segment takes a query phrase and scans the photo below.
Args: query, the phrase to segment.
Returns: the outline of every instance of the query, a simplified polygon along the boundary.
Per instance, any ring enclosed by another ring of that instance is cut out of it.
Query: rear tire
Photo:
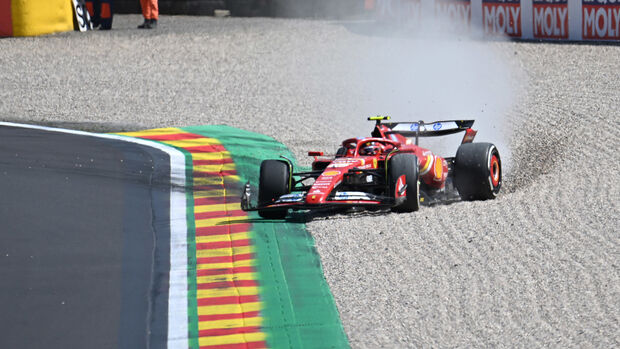
[[[266,160],[261,163],[260,171],[258,199],[260,206],[271,204],[281,196],[290,193],[290,169],[288,163],[278,160]],[[286,217],[287,209],[282,209],[258,210],[258,213],[261,217],[269,219],[282,219]]]
[[[413,154],[402,153],[394,155],[389,161],[388,166],[388,178],[390,185],[390,194],[397,201],[392,208],[392,211],[397,212],[413,212],[419,210],[419,168],[417,156]],[[397,185],[399,178],[405,174],[406,194],[404,198],[397,199],[397,190],[399,189]]]
[[[461,145],[458,149],[455,159],[454,176],[454,183],[462,199],[468,201],[494,199],[499,192],[502,182],[501,158],[497,149],[492,143],[467,143]]]

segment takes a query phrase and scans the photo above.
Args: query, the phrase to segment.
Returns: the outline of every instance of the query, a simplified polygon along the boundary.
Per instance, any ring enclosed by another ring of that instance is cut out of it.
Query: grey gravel
[[[26,122],[100,131],[120,131],[159,127],[211,124],[226,124],[273,136],[291,148],[304,165],[309,163],[303,153],[308,150],[333,151],[342,138],[367,134],[371,127],[363,118],[377,113],[391,113],[397,120],[437,118],[462,111],[477,118],[481,137],[498,143],[507,167],[503,192],[496,200],[425,207],[415,214],[354,213],[312,217],[307,227],[314,237],[351,346],[358,348],[447,347],[620,347],[619,197],[620,46],[472,41],[456,37],[441,43],[399,35],[370,35],[364,24],[305,20],[249,19],[162,16],[158,30],[141,32],[134,27],[142,21],[138,15],[115,16],[111,32],[67,33],[35,38],[0,39],[0,120]]]

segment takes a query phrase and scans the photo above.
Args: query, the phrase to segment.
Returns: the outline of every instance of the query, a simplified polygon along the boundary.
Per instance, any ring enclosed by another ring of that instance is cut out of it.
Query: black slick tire
[[[396,202],[392,209],[395,212],[413,212],[419,210],[419,168],[417,156],[413,154],[403,153],[396,154],[389,160],[388,167],[388,176],[390,195],[395,198]],[[398,180],[403,174],[405,177],[406,191],[406,197],[396,198],[396,194],[399,189],[397,186]]]
[[[468,143],[460,145],[455,158],[454,169],[454,182],[461,198],[466,201],[494,199],[499,192],[502,182],[501,158],[497,149],[492,143]]]
[[[290,193],[290,169],[288,163],[278,160],[266,160],[261,163],[260,171],[258,199],[260,206],[271,204],[281,196]],[[280,209],[258,210],[259,215],[264,218],[271,219],[282,219],[286,217],[287,209]]]

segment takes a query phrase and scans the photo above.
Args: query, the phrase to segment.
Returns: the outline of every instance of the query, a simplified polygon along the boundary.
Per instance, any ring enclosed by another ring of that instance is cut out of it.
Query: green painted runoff
[[[324,277],[320,259],[315,248],[314,239],[307,231],[304,223],[293,220],[264,220],[252,211],[250,218],[258,262],[257,272],[259,273],[261,299],[264,305],[262,312],[264,319],[263,329],[268,335],[268,346],[274,348],[349,348],[349,343],[343,329],[333,297]],[[249,181],[253,189],[257,188],[260,164],[264,159],[276,159],[281,155],[294,160],[292,153],[282,144],[267,136],[227,126],[207,126],[185,127],[184,131],[218,139],[231,154],[241,180],[236,195],[241,195],[242,185]]]

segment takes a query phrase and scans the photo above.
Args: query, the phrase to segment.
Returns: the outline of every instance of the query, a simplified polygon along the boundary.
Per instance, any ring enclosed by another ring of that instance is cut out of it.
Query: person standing
[[[112,0],[87,0],[85,3],[90,16],[94,28],[99,27],[100,30],[110,30],[112,26],[113,16],[113,6]]]
[[[141,25],[138,26],[139,29],[153,29],[157,27],[158,15],[158,0],[140,0],[144,21]]]

